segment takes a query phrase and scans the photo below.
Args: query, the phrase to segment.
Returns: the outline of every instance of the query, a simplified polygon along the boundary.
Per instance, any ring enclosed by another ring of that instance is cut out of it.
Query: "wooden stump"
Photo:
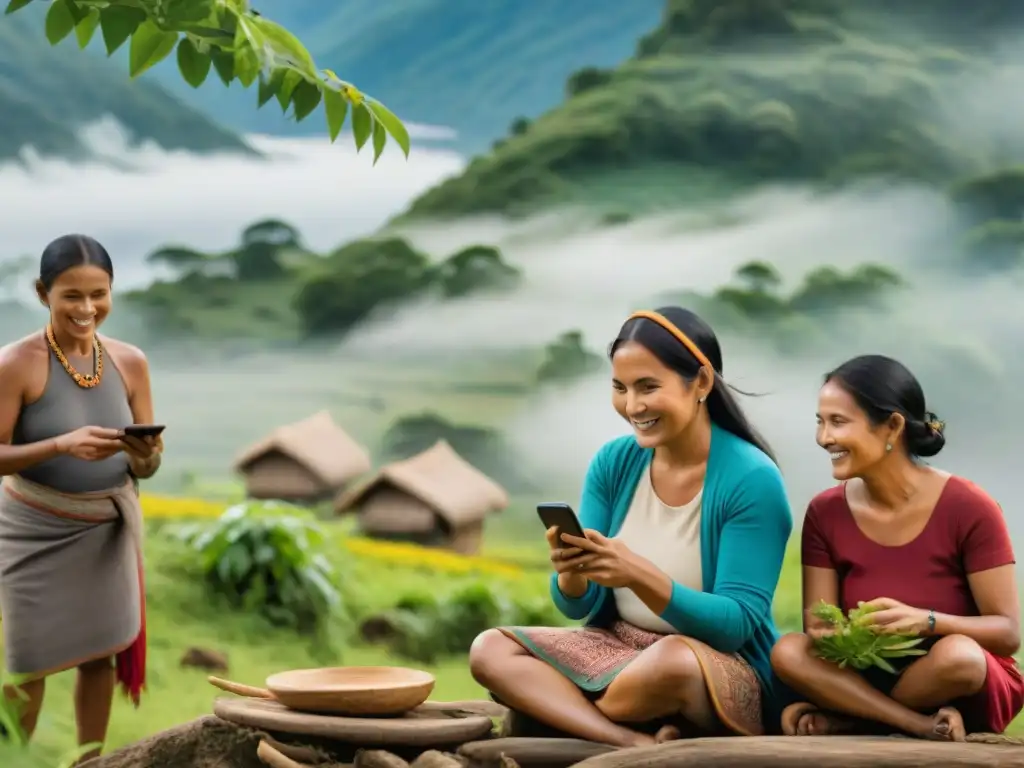
[[[563,738],[538,738],[510,737],[468,743],[459,748],[458,754],[468,759],[470,768],[499,768],[502,763],[502,757],[510,758],[523,768],[567,768],[588,758],[614,751],[613,747],[583,740]]]
[[[427,703],[402,716],[363,718],[320,715],[297,712],[270,700],[218,698],[214,704],[214,713],[218,718],[238,725],[261,730],[282,741],[300,741],[323,750],[337,762],[351,762],[359,750],[386,750],[409,762],[426,750],[451,751],[465,742],[490,738],[494,727],[492,717],[480,712],[498,713],[489,704],[482,710],[472,706],[475,702]]]
[[[676,741],[651,747],[620,749],[583,760],[577,768],[703,768],[708,765],[718,768],[897,768],[922,768],[929,766],[948,768],[1024,768],[1024,747],[1017,745],[972,743],[942,743],[911,739],[884,737],[800,737],[767,736],[761,737],[702,738]]]

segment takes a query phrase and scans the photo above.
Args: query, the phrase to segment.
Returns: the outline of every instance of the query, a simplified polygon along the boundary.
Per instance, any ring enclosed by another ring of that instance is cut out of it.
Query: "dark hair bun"
[[[905,439],[908,452],[913,456],[924,457],[929,457],[937,455],[945,445],[944,424],[933,413],[927,412],[924,421],[908,421],[906,425]]]

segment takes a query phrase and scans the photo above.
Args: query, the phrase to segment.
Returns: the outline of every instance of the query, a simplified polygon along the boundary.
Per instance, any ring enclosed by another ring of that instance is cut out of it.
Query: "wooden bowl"
[[[357,716],[377,716],[402,714],[422,704],[430,695],[435,685],[435,678],[427,672],[399,667],[340,667],[289,671],[276,674],[266,679],[266,687],[282,705],[295,710],[318,713]]]

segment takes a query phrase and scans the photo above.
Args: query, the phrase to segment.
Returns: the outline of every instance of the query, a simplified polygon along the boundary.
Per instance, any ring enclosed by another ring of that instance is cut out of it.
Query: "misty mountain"
[[[636,56],[610,69],[595,61],[572,77],[566,100],[534,121],[517,123],[493,151],[474,159],[463,174],[421,197],[410,210],[414,215],[446,217],[485,212],[521,213],[567,202],[601,206],[614,197],[615,213],[707,202],[767,183],[814,183],[832,187],[867,178],[901,179],[941,185],[1024,161],[1024,144],[1017,129],[1000,134],[988,126],[1008,123],[1008,105],[982,113],[977,98],[1002,70],[994,57],[1002,44],[1012,53],[1024,27],[1024,4],[1010,0],[989,0],[972,4],[927,0],[903,4],[874,0],[666,0],[662,20],[639,39]]]
[[[82,126],[109,115],[115,117],[136,141],[152,140],[167,149],[185,149],[198,151],[227,150],[249,151],[244,143],[233,131],[216,124],[203,114],[173,96],[153,81],[130,81],[124,61],[105,61],[102,54],[80,51],[72,38],[53,48],[45,38],[42,19],[45,11],[30,7],[13,15],[0,17],[0,159],[14,157],[23,146],[30,144],[46,155],[77,156],[87,152],[76,132]]]
[[[347,0],[331,3],[320,0],[260,0],[253,7],[294,31],[308,46],[320,66],[331,69],[380,100],[409,122],[448,126],[460,133],[460,144],[477,149],[506,132],[514,118],[533,117],[556,105],[564,96],[567,76],[584,65],[612,66],[634,53],[638,37],[657,23],[664,0],[487,0],[405,0],[399,3],[378,3],[371,0]],[[270,104],[256,112],[256,95],[235,85],[227,89],[214,77],[195,92],[183,83],[169,60],[154,69],[154,76],[180,96],[235,130],[280,134],[324,133],[323,117],[319,111],[296,126]]]

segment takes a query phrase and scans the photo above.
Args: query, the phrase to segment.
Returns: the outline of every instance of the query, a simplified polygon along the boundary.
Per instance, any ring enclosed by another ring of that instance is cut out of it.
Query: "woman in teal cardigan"
[[[547,531],[553,565],[551,592],[555,605],[570,619],[587,621],[581,628],[505,627],[483,632],[471,648],[470,665],[474,678],[508,706],[552,728],[580,738],[620,746],[644,745],[688,735],[755,735],[776,730],[785,691],[773,676],[769,655],[778,637],[770,611],[793,521],[781,476],[768,446],[748,422],[722,378],[721,351],[712,329],[692,312],[673,307],[631,315],[611,347],[613,407],[632,425],[633,434],[610,441],[595,455],[585,478],[579,515],[587,538]]]

